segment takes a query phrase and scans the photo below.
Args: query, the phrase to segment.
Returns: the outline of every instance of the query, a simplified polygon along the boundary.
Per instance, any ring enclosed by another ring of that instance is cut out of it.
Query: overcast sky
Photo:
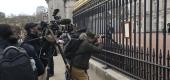
[[[15,14],[16,15],[20,14],[33,15],[31,14],[35,13],[37,6],[43,6],[47,7],[47,5],[45,1],[46,0],[0,0],[0,12],[4,12],[8,17],[10,14]]]

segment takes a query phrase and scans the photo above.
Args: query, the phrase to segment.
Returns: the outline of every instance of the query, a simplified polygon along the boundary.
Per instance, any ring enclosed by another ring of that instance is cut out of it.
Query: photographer
[[[53,76],[54,74],[54,68],[53,55],[57,55],[54,53],[57,53],[55,46],[57,45],[54,43],[61,43],[65,45],[70,39],[70,33],[72,33],[73,29],[73,25],[71,24],[71,20],[69,19],[61,19],[59,15],[58,17],[57,15],[59,11],[59,9],[55,9],[53,15],[53,16],[55,20],[50,21],[50,23],[49,24],[42,21],[41,24],[42,28],[43,36],[45,36],[45,40],[42,41],[46,43],[44,43],[41,51],[43,51],[47,54],[48,54],[48,67],[47,69],[48,73],[47,71],[48,75],[47,78]],[[52,39],[54,38],[57,40]],[[44,54],[42,52],[40,53]],[[46,36],[48,35],[49,37]]]
[[[48,73],[47,78],[50,77],[52,77],[54,74],[54,63],[53,56],[57,56],[57,52],[55,48],[55,39],[53,38],[57,38],[61,33],[59,33],[58,29],[59,25],[54,21],[51,21],[53,22],[49,24],[43,21],[41,21],[41,28],[42,36],[43,36],[45,37],[41,40],[43,40],[43,44],[41,50],[41,60],[46,63],[45,64],[47,67],[47,75]],[[54,35],[54,36],[52,35],[53,33]]]
[[[64,46],[73,38],[78,38],[76,37],[75,36],[76,32],[73,31],[75,31],[74,28],[73,24],[68,24],[70,25],[66,25],[66,27],[64,31],[64,33],[62,33],[62,34],[59,38],[59,39],[64,41]]]
[[[34,61],[35,59],[37,71],[39,79],[40,80],[44,80],[41,78],[45,76],[43,75],[45,71],[45,67],[44,64],[46,64],[41,61],[43,60],[40,60],[39,55],[40,55],[41,43],[41,39],[39,37],[39,33],[40,33],[38,29],[39,27],[39,25],[35,23],[28,23],[25,25],[25,29],[27,33],[27,34],[24,40],[24,41],[21,46],[22,47],[26,50],[30,57],[33,57]]]
[[[52,77],[54,74],[54,62],[53,57],[54,55],[57,56],[57,50],[56,52],[54,41],[56,40],[52,40],[54,39],[50,36],[46,37],[45,38],[43,41],[44,42],[41,49],[41,55],[40,56],[42,61],[45,62],[45,66],[47,66],[47,70],[48,72],[47,73],[48,77]]]
[[[94,34],[90,32],[86,32],[88,33],[84,33],[80,34],[80,35],[79,39],[84,41],[80,44],[80,45],[77,51],[76,49],[76,55],[74,55],[74,56],[71,60],[71,75],[73,79],[74,80],[89,80],[89,79],[88,75],[87,70],[89,67],[89,60],[91,56],[93,53],[102,52],[101,43],[101,37],[100,35],[98,39],[95,35],[96,34]],[[97,44],[99,46],[94,46]]]

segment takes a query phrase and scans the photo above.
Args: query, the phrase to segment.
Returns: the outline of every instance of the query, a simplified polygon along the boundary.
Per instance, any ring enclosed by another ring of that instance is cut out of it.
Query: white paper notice
[[[129,23],[125,23],[125,37],[128,38],[129,38]]]

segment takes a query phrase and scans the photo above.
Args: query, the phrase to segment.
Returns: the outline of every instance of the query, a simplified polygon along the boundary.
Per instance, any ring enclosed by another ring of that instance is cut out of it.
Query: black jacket
[[[55,49],[53,45],[52,47],[53,44],[52,44],[45,39],[41,39],[37,37],[40,37],[34,34],[29,33],[29,35],[28,33],[24,41],[24,43],[25,43],[29,44],[33,46],[35,51],[36,51],[37,56],[39,57],[42,62],[44,67],[46,67],[47,66],[49,57],[52,56],[52,52],[53,53]]]
[[[32,56],[34,60],[35,60],[38,73],[38,75],[40,75],[44,73],[45,67],[44,69],[45,65],[44,67],[44,61],[43,63],[39,56],[40,54],[41,45],[41,41],[38,37],[37,35],[29,33],[28,35],[27,33],[26,39],[25,37],[24,41],[21,46],[27,51],[28,55],[30,55],[31,58]]]
[[[12,45],[6,40],[2,39],[0,39],[0,40],[0,49],[5,49],[7,47]]]
[[[39,55],[41,46],[41,40],[39,39],[37,35],[33,34],[29,33],[31,34],[27,34],[26,38],[24,39],[24,43],[27,43],[33,46],[37,54],[38,55]]]
[[[26,50],[27,54],[35,60],[37,70],[38,74],[38,75],[42,75],[43,74],[45,69],[41,60],[39,59],[37,54],[33,46],[29,44],[25,43],[24,43],[20,46]]]

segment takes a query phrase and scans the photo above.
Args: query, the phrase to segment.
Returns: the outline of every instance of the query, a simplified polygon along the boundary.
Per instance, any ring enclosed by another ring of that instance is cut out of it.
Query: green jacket
[[[76,52],[77,55],[72,59],[72,66],[74,66],[74,67],[86,70],[89,68],[89,62],[90,58],[93,53],[97,53],[102,52],[102,50],[101,45],[97,47],[98,46],[93,45],[93,44],[88,42],[88,40],[87,42],[86,40],[82,42],[80,46]]]

